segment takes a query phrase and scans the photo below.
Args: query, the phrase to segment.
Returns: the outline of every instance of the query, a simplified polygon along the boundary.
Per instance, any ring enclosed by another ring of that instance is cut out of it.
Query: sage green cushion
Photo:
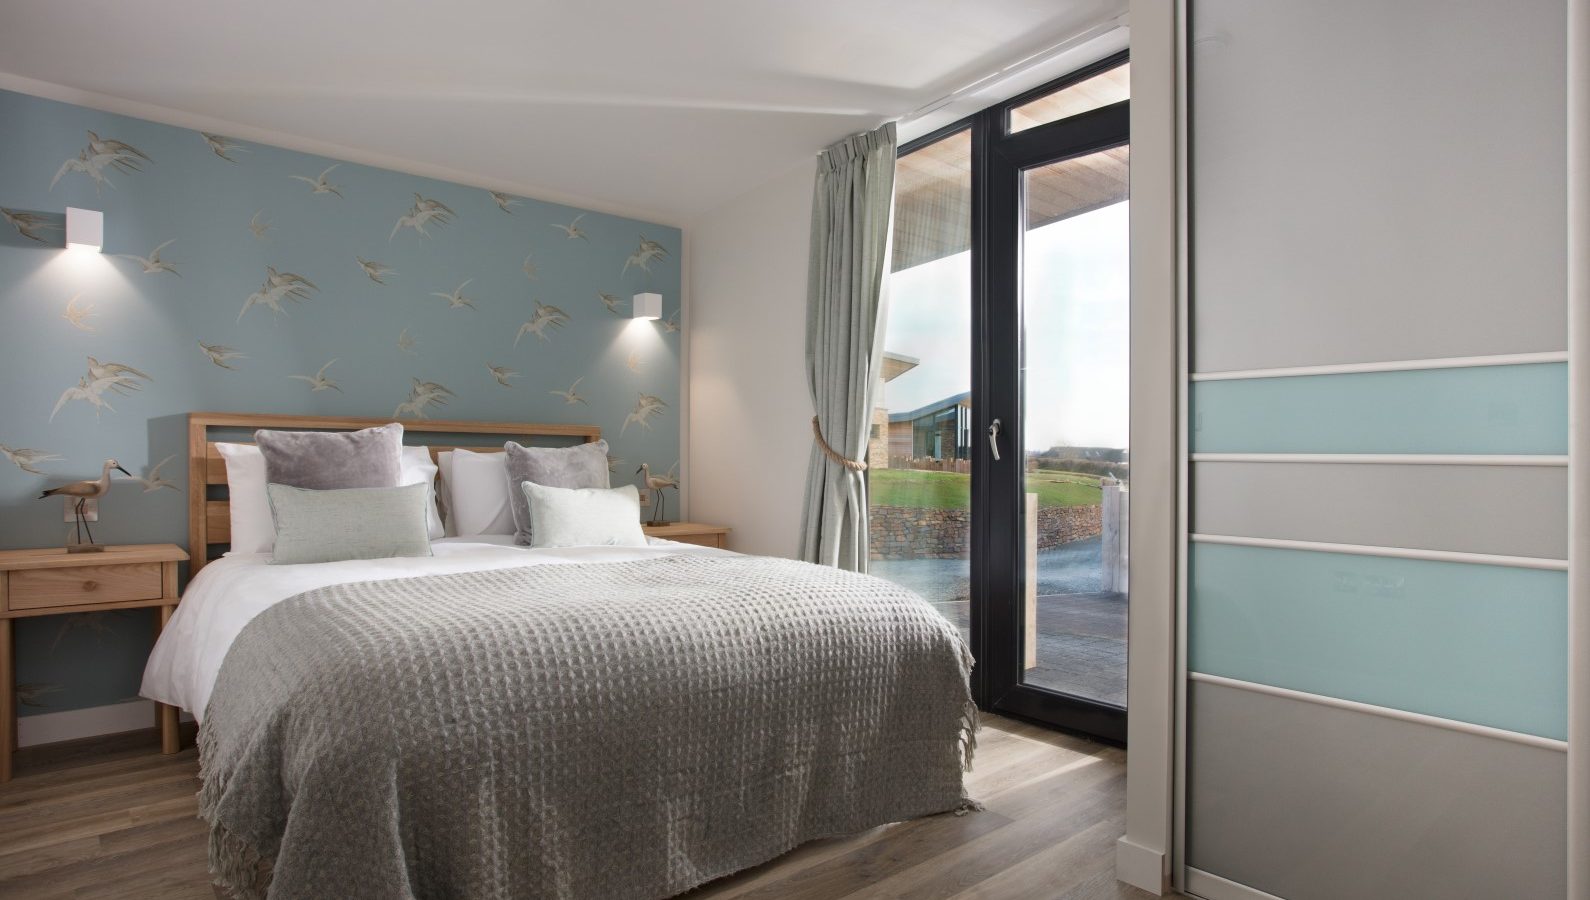
[[[428,557],[433,555],[429,539],[426,507],[430,497],[430,485],[421,483],[396,487],[313,490],[278,484],[266,485],[275,525],[274,564],[296,564],[399,557]]]
[[[531,546],[536,548],[586,546],[647,546],[648,542],[641,526],[638,488],[631,484],[612,489],[604,488],[571,489],[546,486],[525,480],[520,487],[527,500],[531,521]]]

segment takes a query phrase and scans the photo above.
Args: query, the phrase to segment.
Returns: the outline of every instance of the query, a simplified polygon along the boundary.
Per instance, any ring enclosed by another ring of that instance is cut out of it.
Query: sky
[[[1027,231],[1023,255],[1027,263],[1024,288],[1026,307],[1026,450],[1037,451],[1061,444],[1126,448],[1128,432],[1128,204],[1123,202]],[[970,389],[970,255],[967,251],[890,275],[885,350],[919,358],[922,364],[886,385],[884,403],[893,412],[914,409]]]

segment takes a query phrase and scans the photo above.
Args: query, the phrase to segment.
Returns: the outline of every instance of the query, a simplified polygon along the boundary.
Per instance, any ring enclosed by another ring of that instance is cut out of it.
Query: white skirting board
[[[1276,896],[1189,866],[1186,870],[1185,892],[1190,895],[1208,900],[1283,900]]]
[[[1158,896],[1165,894],[1165,854],[1143,846],[1124,836],[1117,840],[1115,869],[1118,880]]]
[[[17,731],[18,747],[26,747],[153,728],[156,726],[154,703],[146,699],[122,703],[65,711],[22,716],[18,718]],[[182,713],[182,721],[193,721],[191,714]]]

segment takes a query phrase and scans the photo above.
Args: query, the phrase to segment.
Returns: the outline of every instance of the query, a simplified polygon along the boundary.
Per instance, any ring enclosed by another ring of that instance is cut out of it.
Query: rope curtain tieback
[[[834,450],[823,437],[818,416],[813,416],[811,421],[815,440],[819,448],[827,458],[833,462],[842,466],[848,470],[858,472],[867,470],[868,462],[851,460]]]

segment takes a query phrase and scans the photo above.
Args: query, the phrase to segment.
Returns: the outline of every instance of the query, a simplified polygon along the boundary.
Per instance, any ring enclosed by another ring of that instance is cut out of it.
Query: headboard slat
[[[189,551],[192,573],[196,573],[208,562],[210,546],[230,543],[230,501],[208,498],[209,486],[227,484],[225,463],[211,438],[211,429],[246,430],[269,429],[341,431],[366,428],[391,423],[392,419],[378,418],[195,412],[188,415],[189,518]],[[601,439],[600,427],[591,425],[547,424],[446,420],[404,420],[405,432],[462,435],[486,435],[508,439],[576,438],[587,443]],[[491,452],[489,447],[446,444],[428,444],[433,460],[439,452],[456,449]]]

